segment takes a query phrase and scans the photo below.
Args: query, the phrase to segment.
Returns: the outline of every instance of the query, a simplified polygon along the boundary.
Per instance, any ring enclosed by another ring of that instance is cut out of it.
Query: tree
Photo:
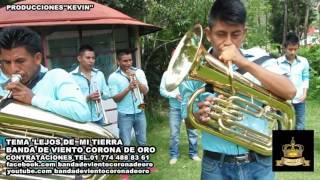
[[[204,28],[207,24],[207,14],[212,4],[212,0],[147,0],[147,9],[148,9],[145,20],[163,28],[163,30],[143,37],[144,48],[143,61],[143,66],[146,71],[146,75],[151,89],[150,95],[156,97],[159,95],[158,90],[162,74],[167,68],[171,55],[172,50],[176,47],[183,35],[197,23],[203,24]]]
[[[283,21],[284,23],[283,28],[282,41],[281,45],[282,43],[282,46],[284,46],[286,38],[287,31],[288,25],[288,0],[284,0],[284,17]]]
[[[304,39],[306,45],[307,43],[307,36],[309,24],[308,22],[310,9],[311,5],[311,0],[305,0],[306,7],[305,10],[304,24],[303,28],[304,26]]]
[[[17,0],[3,0],[1,1],[0,2],[0,8],[5,6],[6,5],[14,4],[14,3],[19,1]],[[21,1],[22,0],[20,0],[20,1]]]
[[[261,46],[265,47],[266,45],[270,43],[270,35],[269,18],[271,9],[271,5],[268,1],[254,0],[247,0],[246,2],[247,12],[248,26],[247,24],[248,29],[246,41],[246,48],[249,48],[255,46]]]
[[[311,22],[315,19],[315,14],[310,7],[310,0],[307,4],[304,0],[297,0],[293,1],[283,0],[273,1],[275,0],[269,0],[272,8],[271,18],[272,30],[272,40],[276,43],[282,44],[287,32],[291,31],[296,32],[299,36],[301,38],[305,31],[309,26]]]

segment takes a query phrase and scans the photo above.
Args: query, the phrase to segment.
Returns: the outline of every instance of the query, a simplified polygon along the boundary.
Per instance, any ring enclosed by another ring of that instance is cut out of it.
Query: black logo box
[[[273,131],[273,139],[272,137],[273,142],[272,147],[273,145],[273,150],[272,154],[273,158],[273,171],[314,171],[314,131],[312,130],[277,130]],[[276,166],[276,161],[281,159],[284,155],[283,151],[282,150],[282,146],[286,144],[290,144],[293,136],[296,144],[300,144],[304,146],[304,150],[302,154],[302,156],[306,160],[310,160],[310,166],[301,166],[303,165],[295,166]]]

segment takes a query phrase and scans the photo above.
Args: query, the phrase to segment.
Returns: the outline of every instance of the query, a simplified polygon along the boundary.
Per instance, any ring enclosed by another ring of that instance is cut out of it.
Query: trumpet
[[[132,92],[134,100],[134,101],[139,103],[138,108],[143,110],[144,108],[145,110],[145,105],[146,105],[140,91],[139,87],[137,87],[133,89]],[[137,80],[135,73],[129,70],[128,71],[127,73],[130,79],[130,84],[133,81]]]
[[[96,90],[99,94],[99,100],[96,100],[95,103],[95,107],[97,115],[97,117],[100,117],[102,114],[105,123],[107,124],[109,123],[107,117],[105,113],[105,111],[102,104],[101,94],[96,82],[93,82],[93,88],[95,92]]]
[[[22,78],[20,74],[12,74],[11,79],[10,77],[10,82],[20,82]],[[0,99],[0,104],[3,100],[11,98],[12,94],[12,91],[9,91],[7,94]]]

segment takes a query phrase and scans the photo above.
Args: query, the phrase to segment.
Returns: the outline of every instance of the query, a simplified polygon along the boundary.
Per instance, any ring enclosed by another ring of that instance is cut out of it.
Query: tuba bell
[[[294,110],[292,105],[286,101],[272,94],[267,90],[255,83],[245,78],[240,74],[236,72],[230,72],[230,68],[208,53],[202,44],[203,34],[203,30],[201,25],[197,24],[189,31],[183,37],[176,48],[172,56],[167,70],[170,77],[166,82],[166,87],[168,91],[172,91],[184,80],[189,79],[193,79],[202,81],[209,85],[211,90],[218,94],[222,94],[224,98],[215,97],[215,104],[210,106],[211,112],[209,113],[210,119],[207,123],[199,122],[193,114],[193,105],[195,101],[201,93],[205,92],[205,88],[201,88],[192,94],[188,102],[188,115],[187,122],[196,128],[234,143],[254,151],[260,154],[268,156],[272,154],[272,130],[291,130],[294,128],[295,120]],[[261,119],[266,123],[268,128],[262,132],[257,129],[251,128],[241,123],[245,116],[252,116]]]
[[[41,138],[55,139],[60,138],[107,138],[118,138],[107,130],[93,123],[80,123],[46,111],[34,107],[29,105],[22,104],[16,101],[3,101],[0,105],[0,136],[8,138],[20,138],[24,139]],[[8,176],[6,174],[6,162],[5,158],[6,154],[4,147],[0,147],[0,179],[15,179],[32,180],[36,179],[65,180],[77,179],[74,175],[53,174],[15,174]],[[114,175],[104,174],[86,174],[81,177],[87,180],[101,180],[114,179]]]

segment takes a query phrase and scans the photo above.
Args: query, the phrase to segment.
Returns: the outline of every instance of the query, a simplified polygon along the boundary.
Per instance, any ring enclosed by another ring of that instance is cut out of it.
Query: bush
[[[320,99],[320,45],[315,45],[313,46],[308,47],[306,46],[300,47],[298,54],[308,59],[310,66],[310,84],[308,94],[308,98],[315,99]]]

